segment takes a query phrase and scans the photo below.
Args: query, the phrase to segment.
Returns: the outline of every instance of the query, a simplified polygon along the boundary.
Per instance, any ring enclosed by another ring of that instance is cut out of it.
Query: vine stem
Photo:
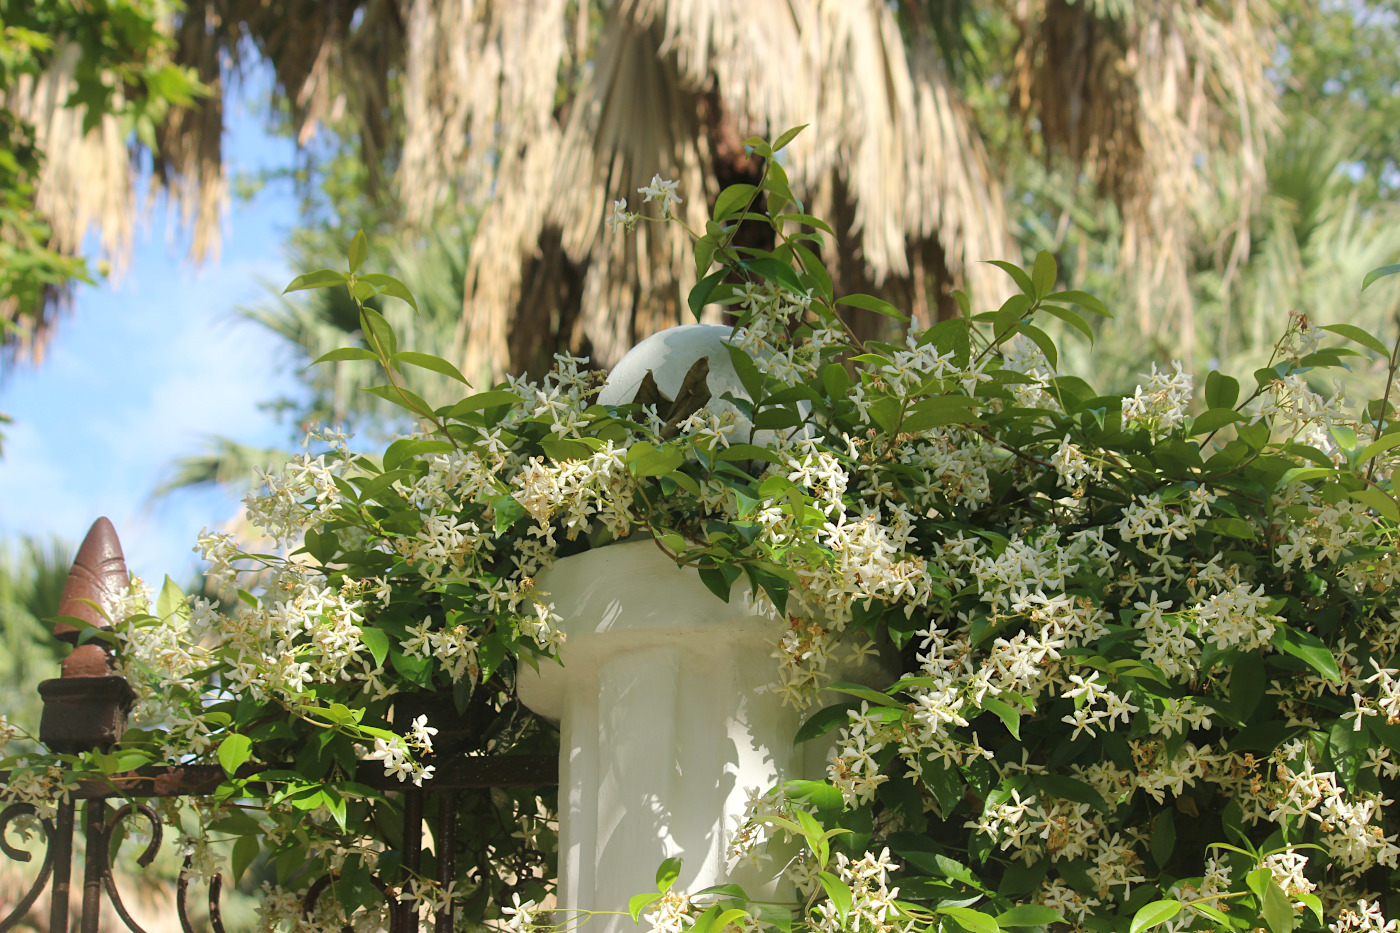
[[[435,433],[444,436],[456,451],[461,451],[460,445],[446,428],[446,424],[437,418],[433,411],[420,411],[409,397],[406,391],[395,378],[391,361],[381,342],[370,327],[362,326],[367,342],[369,342],[388,378],[390,385],[400,397],[406,407],[431,423]],[[366,307],[354,291],[354,276],[351,281],[347,283],[352,297],[357,305],[363,323]]]
[[[1390,355],[1386,385],[1381,400],[1381,404],[1374,435],[1375,440],[1382,436],[1388,408],[1397,370],[1400,366],[1400,339],[1398,339]],[[1373,482],[1378,457],[1373,457],[1368,467],[1366,478],[1368,484]]]

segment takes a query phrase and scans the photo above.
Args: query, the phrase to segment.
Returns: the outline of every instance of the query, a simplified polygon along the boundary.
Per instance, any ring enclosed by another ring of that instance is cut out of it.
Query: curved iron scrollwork
[[[159,850],[163,836],[159,815],[149,805],[138,803],[127,803],[114,811],[100,827],[96,834],[89,832],[87,843],[89,866],[94,864],[99,868],[101,880],[109,901],[126,927],[134,933],[148,933],[135,920],[128,911],[120,895],[112,868],[111,841],[116,827],[131,814],[138,814],[147,820],[151,837],[144,850],[137,859],[138,866],[149,867]]]
[[[189,918],[187,901],[192,857],[187,855],[184,860],[177,884],[176,904],[178,917],[183,933],[196,933]],[[209,882],[208,897],[208,917],[213,933],[226,933],[222,920],[220,902],[223,878],[221,874],[215,874]]]
[[[370,880],[385,899],[388,916],[388,933],[410,933],[412,928],[404,928],[399,919],[403,905],[391,891],[388,885],[377,876],[371,876]],[[302,910],[304,915],[309,917],[315,910],[320,898],[333,882],[333,875],[327,874],[317,879],[308,889],[302,901]],[[348,924],[343,927],[343,933],[348,933],[354,928]]]
[[[39,825],[43,828],[45,839],[44,857],[37,878],[11,911],[0,922],[0,933],[5,933],[16,925],[30,910],[47,885],[52,874],[54,862],[53,843],[55,832],[52,823],[45,819],[39,819]],[[13,803],[0,812],[0,850],[13,861],[28,862],[32,860],[32,853],[13,845],[9,838],[10,825],[18,818],[26,815],[37,818],[37,809],[28,803]]]

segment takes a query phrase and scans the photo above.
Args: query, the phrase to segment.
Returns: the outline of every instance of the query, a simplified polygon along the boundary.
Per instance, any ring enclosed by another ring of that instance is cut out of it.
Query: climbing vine
[[[274,866],[262,909],[268,929],[339,928],[345,914],[364,925],[381,896],[372,879],[398,863],[388,818],[397,802],[350,779],[366,758],[406,784],[428,780],[445,753],[434,723],[401,715],[405,695],[433,694],[472,724],[450,753],[551,750],[553,733],[514,699],[517,666],[550,662],[561,641],[558,617],[536,578],[561,556],[642,534],[727,600],[735,584],[750,588],[761,611],[786,620],[774,689],[806,715],[797,741],[836,737],[826,780],[755,789],[729,852],[735,860],[777,859],[774,837],[804,841],[783,868],[799,894],[792,904],[755,903],[739,888],[680,893],[672,860],[630,911],[658,931],[780,930],[1270,930],[1393,930],[1400,849],[1392,799],[1400,769],[1400,567],[1393,476],[1400,436],[1391,399],[1400,350],[1357,328],[1292,315],[1268,365],[1245,379],[1155,366],[1129,396],[1110,396],[1058,368],[1057,339],[1091,339],[1106,308],[1090,294],[1058,288],[1054,258],[1042,252],[1029,270],[1001,262],[1016,293],[995,309],[956,295],[963,314],[885,344],[854,339],[848,314],[903,315],[873,296],[837,296],[820,258],[833,234],[795,198],[774,155],[792,136],[749,142],[767,164],[760,184],[726,188],[695,245],[694,313],[718,303],[736,322],[727,350],[744,392],[713,400],[697,380],[673,400],[656,393],[616,406],[596,403],[601,377],[567,356],[540,382],[517,378],[477,393],[447,360],[400,350],[370,296],[415,300],[397,279],[361,270],[367,244],[356,235],[346,269],[303,274],[288,288],[347,287],[361,305],[364,345],[331,352],[321,362],[380,366],[386,382],[370,391],[412,412],[418,429],[371,455],[326,429],[247,501],[250,516],[281,548],[255,554],[223,532],[199,539],[210,582],[227,600],[188,597],[169,582],[154,599],[137,584],[107,637],[140,697],[135,726],[117,748],[61,763],[106,774],[176,757],[220,763],[228,776],[187,838],[199,866],[239,877],[259,858]],[[553,872],[551,797],[516,791],[482,795],[474,815],[489,838],[447,892],[423,874],[397,892],[428,905],[470,891],[470,918],[524,931],[580,921],[539,910]],[[901,676],[883,690],[831,680],[829,659],[874,650],[898,658]],[[657,177],[638,212],[613,204],[614,235],[673,218],[677,186]],[[403,386],[403,367],[423,367],[464,384],[462,401],[434,409]],[[43,800],[54,757],[9,762],[32,779],[26,797]],[[299,891],[326,872],[336,880],[318,915],[303,916]],[[771,224],[773,251],[734,246],[739,222]],[[1344,385],[1358,374],[1386,387],[1383,397],[1355,404]]]

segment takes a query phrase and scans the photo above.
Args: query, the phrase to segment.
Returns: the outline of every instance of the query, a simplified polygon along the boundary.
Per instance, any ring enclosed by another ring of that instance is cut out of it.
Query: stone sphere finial
[[[727,393],[735,398],[750,399],[749,394],[733,365],[728,344],[733,328],[722,325],[692,324],[669,328],[644,339],[629,351],[612,370],[596,400],[602,405],[621,405],[636,402],[656,405],[663,421],[677,421],[703,407],[718,415],[732,413],[736,425],[729,439],[735,443],[772,444],[780,433],[772,430],[754,431],[751,421],[723,396]],[[695,368],[703,360],[709,370],[704,375],[708,398],[695,398],[689,383],[704,370]],[[804,402],[799,407],[806,410],[808,403]]]

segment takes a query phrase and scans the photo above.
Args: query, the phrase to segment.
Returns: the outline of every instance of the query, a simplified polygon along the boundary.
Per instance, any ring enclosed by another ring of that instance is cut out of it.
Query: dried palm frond
[[[1010,253],[1001,197],[982,146],[930,42],[908,54],[890,6],[873,0],[791,0],[754,19],[740,0],[622,0],[608,8],[592,68],[562,119],[525,137],[522,157],[496,173],[479,234],[492,248],[474,253],[461,338],[466,370],[496,376],[540,359],[529,339],[561,334],[560,348],[591,354],[599,365],[610,365],[640,337],[683,320],[684,298],[695,279],[687,238],[674,226],[642,226],[631,236],[609,234],[603,223],[610,200],[629,199],[656,173],[681,181],[683,217],[692,228],[702,225],[722,176],[744,170],[737,140],[811,121],[812,127],[792,144],[789,164],[795,190],[809,192],[816,211],[844,219],[842,248],[826,257],[846,288],[874,288],[927,304],[932,279],[940,274],[990,295],[994,287],[972,263]]]
[[[1133,282],[1139,328],[1147,335],[1173,334],[1188,359],[1193,353],[1195,325],[1190,276],[1191,245],[1200,228],[1200,211],[1225,189],[1238,208],[1221,259],[1227,278],[1249,252],[1249,221],[1260,206],[1265,187],[1264,151],[1279,122],[1275,91],[1266,74],[1274,47],[1273,22],[1267,5],[1246,3],[1202,4],[1185,0],[1081,0],[1023,0],[1016,9],[1021,38],[1012,75],[1012,104],[1029,120],[1036,119],[1048,157],[1067,157],[1120,206],[1123,218],[1122,264]]]

